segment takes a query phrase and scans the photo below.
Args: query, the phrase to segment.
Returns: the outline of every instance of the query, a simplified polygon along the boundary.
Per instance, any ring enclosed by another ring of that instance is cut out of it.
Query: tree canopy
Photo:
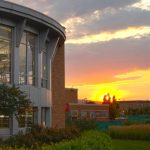
[[[0,115],[3,115],[10,116],[15,113],[16,117],[20,112],[23,112],[28,111],[31,107],[31,102],[27,96],[27,94],[19,89],[19,87],[17,87],[14,85],[12,86],[4,84],[0,84]]]

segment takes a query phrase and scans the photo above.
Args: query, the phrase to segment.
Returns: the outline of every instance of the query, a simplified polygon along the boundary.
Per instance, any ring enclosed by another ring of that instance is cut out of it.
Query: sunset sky
[[[150,99],[150,0],[8,0],[31,8],[41,12],[55,19],[66,27],[66,34],[67,38],[66,43],[65,61],[66,65],[66,87],[78,88],[79,92],[79,99],[88,98],[86,99],[101,101],[104,94],[109,93],[116,96],[119,100],[145,100]]]

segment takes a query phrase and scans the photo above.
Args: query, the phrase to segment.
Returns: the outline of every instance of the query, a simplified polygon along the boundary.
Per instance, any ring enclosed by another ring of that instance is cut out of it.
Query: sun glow
[[[101,101],[102,103],[104,95],[106,95],[108,92],[110,95],[110,97],[117,96],[115,97],[119,100],[120,99],[122,99],[129,94],[129,92],[119,89],[119,86],[117,86],[112,83],[113,84],[109,83],[111,84],[107,84],[97,85],[97,90],[93,92],[91,97],[90,98],[90,99],[98,101]]]
[[[114,75],[114,79],[118,79],[109,83],[102,83],[90,85],[88,84],[76,86],[74,87],[78,88],[79,92],[79,99],[88,98],[86,99],[97,101],[103,101],[103,97],[108,93],[109,93],[111,97],[115,96],[117,100],[129,100],[146,99],[144,100],[150,99],[149,88],[150,90],[150,69],[148,70],[137,70],[130,72],[125,72],[121,74],[118,74]]]

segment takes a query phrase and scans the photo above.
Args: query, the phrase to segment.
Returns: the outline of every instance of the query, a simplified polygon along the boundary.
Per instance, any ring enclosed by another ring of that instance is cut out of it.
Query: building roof
[[[28,18],[26,19],[32,20],[40,24],[43,24],[48,27],[53,29],[61,35],[64,40],[65,40],[66,36],[65,38],[65,28],[56,21],[53,19],[37,11],[20,5],[5,1],[0,1],[0,13],[3,13],[4,11],[4,15],[10,14],[9,15],[10,18],[12,14],[14,16],[19,16],[23,18]]]

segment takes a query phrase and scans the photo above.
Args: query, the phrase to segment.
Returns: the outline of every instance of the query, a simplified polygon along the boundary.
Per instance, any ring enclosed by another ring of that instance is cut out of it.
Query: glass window
[[[78,118],[78,111],[76,110],[72,110],[71,112],[71,116],[72,120],[77,120]]]
[[[26,82],[26,78],[27,80],[26,75],[26,45],[22,44],[20,45],[19,60],[19,83],[21,84],[25,84]]]
[[[12,32],[10,27],[5,27],[7,26],[0,25],[0,38],[3,39],[7,40],[11,40],[11,37],[12,33],[10,32]]]
[[[91,111],[93,112],[90,112],[90,119],[95,119],[96,117],[96,116],[95,112]]]
[[[81,111],[81,119],[87,119],[88,115],[87,111]]]
[[[9,116],[0,115],[0,128],[9,128]]]
[[[102,117],[106,117],[107,116],[107,112],[105,111],[97,111],[96,114],[96,118]]]
[[[41,107],[41,125],[44,127],[48,127],[50,124],[50,108],[48,107]]]
[[[27,123],[26,121],[27,127],[31,127],[33,124],[33,111],[30,111],[32,112],[28,112],[26,115],[26,117]]]
[[[47,68],[47,52],[48,46],[48,42],[46,42],[45,47],[42,52],[42,79],[41,86],[45,88],[47,88],[47,79],[48,81],[47,77],[48,75]]]
[[[11,54],[12,38],[12,32],[11,28],[0,25],[0,82],[6,83],[10,83],[11,77]]]
[[[36,36],[33,34],[28,32],[24,32],[22,37],[20,46],[19,51],[19,81],[20,84],[26,84],[35,85],[35,46],[36,42],[35,44]]]

